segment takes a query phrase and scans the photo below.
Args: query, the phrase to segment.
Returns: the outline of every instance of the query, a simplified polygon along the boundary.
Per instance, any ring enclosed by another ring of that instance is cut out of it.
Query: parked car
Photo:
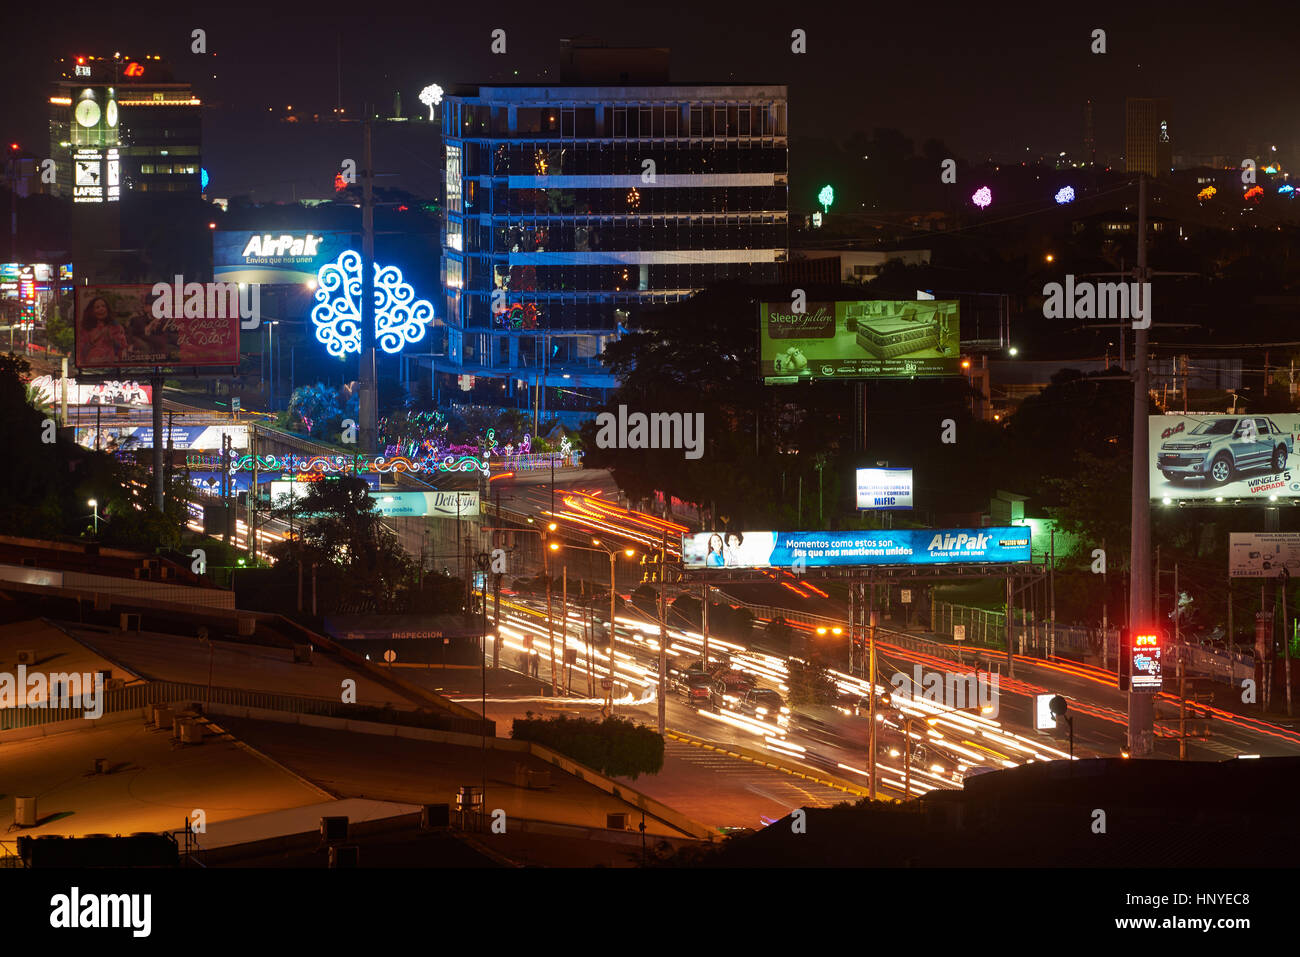
[[[1281,430],[1269,417],[1214,416],[1199,422],[1184,435],[1172,436],[1161,443],[1157,456],[1156,466],[1168,481],[1176,483],[1188,478],[1204,478],[1210,485],[1223,485],[1242,472],[1260,469],[1283,472],[1295,445],[1291,433]]]

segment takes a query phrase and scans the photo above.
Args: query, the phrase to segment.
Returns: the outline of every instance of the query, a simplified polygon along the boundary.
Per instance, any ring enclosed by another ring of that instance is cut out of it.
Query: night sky
[[[1300,15],[1282,6],[1106,3],[1089,4],[863,3],[626,3],[600,2],[457,4],[313,3],[215,4],[179,15],[173,7],[115,16],[119,4],[66,5],[6,14],[7,54],[0,60],[7,105],[0,119],[5,138],[39,146],[45,139],[47,82],[57,55],[114,50],[161,53],[209,104],[222,104],[237,130],[240,118],[290,103],[300,112],[329,111],[336,102],[338,42],[342,36],[343,104],[353,113],[366,97],[388,110],[394,89],[402,89],[405,113],[422,109],[415,98],[422,85],[537,79],[546,68],[555,76],[560,37],[599,36],[613,42],[671,47],[673,80],[788,82],[793,136],[841,136],[878,127],[899,127],[916,142],[940,138],[961,157],[1008,159],[1081,150],[1083,99],[1092,96],[1099,154],[1121,151],[1124,95],[1172,96],[1175,153],[1237,153],[1252,144],[1276,143],[1283,157],[1300,151],[1300,76],[1294,51]],[[205,28],[212,59],[189,53],[190,30]],[[809,53],[798,57],[790,52],[790,30],[807,30]],[[507,30],[507,55],[489,54],[490,30]],[[1089,53],[1092,29],[1107,29],[1107,54]]]

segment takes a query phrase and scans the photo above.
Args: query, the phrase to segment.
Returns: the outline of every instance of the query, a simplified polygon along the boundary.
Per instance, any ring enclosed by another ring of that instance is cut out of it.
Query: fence
[[[482,732],[485,723],[480,720],[433,714],[426,712],[344,704],[334,699],[285,694],[170,681],[141,681],[103,692],[103,714],[118,713],[176,701],[209,702],[292,713],[372,721],[477,735]],[[0,708],[0,731],[28,728],[86,717],[82,707],[69,708]],[[495,733],[494,723],[487,722],[489,735]]]

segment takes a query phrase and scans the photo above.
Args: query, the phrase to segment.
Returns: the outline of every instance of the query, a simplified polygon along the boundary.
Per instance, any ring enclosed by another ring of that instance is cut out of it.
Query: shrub
[[[532,717],[531,712],[525,719],[513,719],[512,737],[541,744],[608,776],[626,776],[635,780],[641,773],[656,774],[663,768],[664,740],[658,733],[624,718],[610,717],[601,721],[563,716],[547,719]]]

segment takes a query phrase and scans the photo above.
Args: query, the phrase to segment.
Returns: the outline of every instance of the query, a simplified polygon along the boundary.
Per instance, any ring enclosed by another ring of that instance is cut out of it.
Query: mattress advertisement
[[[1239,504],[1247,502],[1272,503],[1300,498],[1300,461],[1295,456],[1300,428],[1300,414],[1224,414],[1156,415],[1149,419],[1149,478],[1151,499],[1158,502],[1193,500]]]
[[[872,300],[824,302],[773,302],[760,304],[760,365],[765,384],[789,384],[820,379],[910,378],[960,375],[959,303],[955,301]]]
[[[839,566],[911,565],[1030,562],[1030,530],[1026,525],[969,529],[904,529],[849,532],[711,532],[683,534],[682,554],[684,566],[689,569],[822,567]]]

